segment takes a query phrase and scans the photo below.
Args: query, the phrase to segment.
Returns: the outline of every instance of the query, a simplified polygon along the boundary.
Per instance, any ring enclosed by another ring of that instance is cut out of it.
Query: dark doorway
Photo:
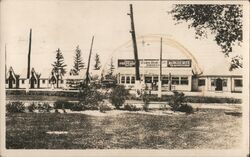
[[[31,89],[35,88],[36,80],[34,77],[31,77],[30,81],[31,85],[31,87],[30,85]]]
[[[9,87],[9,88],[13,88],[13,84],[15,83],[15,80],[12,74],[11,74],[8,79]]]
[[[222,91],[223,88],[222,83],[222,79],[218,78],[216,80],[216,86],[215,90],[218,91]]]

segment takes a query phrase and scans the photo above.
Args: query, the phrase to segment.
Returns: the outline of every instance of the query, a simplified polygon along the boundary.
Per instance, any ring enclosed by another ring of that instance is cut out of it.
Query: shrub
[[[54,104],[54,108],[57,109],[71,109],[71,108],[74,104],[74,103],[66,101],[60,100],[56,101]]]
[[[139,111],[139,107],[138,109],[135,105],[131,104],[125,104],[124,106],[124,110],[133,111]]]
[[[70,109],[70,110],[75,111],[80,111],[84,110],[83,107],[84,106],[80,103],[77,103],[73,105]]]
[[[10,102],[12,103],[8,103],[6,106],[6,109],[7,113],[21,113],[25,112],[25,107],[23,103],[21,102]]]
[[[142,99],[144,104],[143,105],[143,109],[144,111],[148,111],[149,109],[150,95],[151,94],[148,94],[145,90],[144,93],[142,95]]]
[[[104,112],[108,111],[112,110],[112,108],[106,104],[101,104],[99,107],[99,111],[103,113],[106,113]]]
[[[189,105],[187,105],[186,100],[186,98],[183,92],[180,93],[176,91],[172,92],[174,93],[171,97],[170,102],[169,100],[169,105],[173,111],[178,111],[182,112],[191,113],[193,112],[193,107]]]
[[[53,109],[49,104],[45,102],[45,103],[40,104],[39,102],[38,106],[39,107],[37,107],[39,112],[49,112]]]
[[[29,112],[34,112],[34,111],[36,108],[36,106],[34,102],[30,104],[29,104],[27,108]]]
[[[119,107],[123,105],[128,95],[128,90],[126,90],[124,86],[118,85],[120,86],[117,86],[113,88],[111,93],[110,94],[110,98],[109,98],[113,106],[114,105],[116,108],[117,109],[121,108]]]
[[[193,107],[187,104],[185,104],[181,105],[178,109],[178,111],[182,112],[189,113],[189,114],[194,112],[194,111]]]

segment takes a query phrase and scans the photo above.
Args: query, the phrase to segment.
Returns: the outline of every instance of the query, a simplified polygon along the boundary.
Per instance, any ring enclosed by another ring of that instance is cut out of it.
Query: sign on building
[[[191,67],[191,60],[171,60],[163,59],[162,62],[162,68],[173,67]],[[159,59],[139,59],[140,67],[149,68],[158,68],[160,65]],[[132,59],[118,59],[118,67],[124,67],[128,68],[131,67],[135,67],[135,61]]]

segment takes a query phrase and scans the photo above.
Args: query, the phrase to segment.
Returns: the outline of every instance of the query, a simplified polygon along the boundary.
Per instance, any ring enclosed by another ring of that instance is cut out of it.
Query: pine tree
[[[98,53],[97,55],[96,53],[95,58],[94,70],[99,70],[101,67],[101,65],[100,62],[101,64],[100,59]]]
[[[114,77],[113,74],[115,68],[113,60],[113,58],[111,58],[111,61],[109,67],[109,71],[108,76],[109,78],[113,78]]]
[[[74,63],[72,71],[74,75],[78,75],[80,70],[82,70],[84,67],[84,63],[82,57],[81,48],[80,50],[79,46],[77,46],[75,52]]]
[[[54,72],[60,75],[64,76],[65,73],[66,75],[66,68],[64,67],[68,66],[64,63],[64,58],[62,53],[60,49],[58,48],[56,51],[56,61],[52,64],[53,68],[53,72]]]

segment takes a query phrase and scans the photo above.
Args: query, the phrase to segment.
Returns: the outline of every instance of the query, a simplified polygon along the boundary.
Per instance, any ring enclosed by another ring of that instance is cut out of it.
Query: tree
[[[113,58],[111,58],[109,71],[109,75],[112,76],[115,68],[113,60]]]
[[[169,13],[173,15],[173,19],[180,22],[182,21],[189,22],[188,28],[194,28],[195,32],[196,38],[202,38],[207,37],[208,31],[214,35],[214,40],[216,41],[217,45],[221,47],[222,51],[227,58],[229,55],[232,51],[232,47],[236,45],[236,44],[240,46],[243,40],[242,35],[243,34],[242,27],[243,26],[242,22],[243,12],[242,5],[228,4],[224,5],[220,5],[214,4],[216,5],[194,4],[177,4]],[[238,60],[233,62],[231,62],[231,66],[230,70],[240,67],[242,67],[242,58],[239,54],[238,57],[233,58],[232,60]]]
[[[101,64],[99,56],[96,52],[95,58],[93,59],[95,59],[94,70],[98,70],[102,67],[101,66],[100,62]]]
[[[64,67],[68,66],[64,63],[64,58],[62,53],[60,49],[58,48],[56,51],[56,61],[52,64],[53,68],[53,69],[52,71],[57,74],[64,76],[65,73],[66,75],[66,68]]]
[[[77,46],[75,52],[74,62],[73,69],[71,69],[71,73],[72,71],[74,75],[78,75],[80,70],[82,70],[84,67],[84,63],[82,58],[81,49],[80,50],[79,46]]]

